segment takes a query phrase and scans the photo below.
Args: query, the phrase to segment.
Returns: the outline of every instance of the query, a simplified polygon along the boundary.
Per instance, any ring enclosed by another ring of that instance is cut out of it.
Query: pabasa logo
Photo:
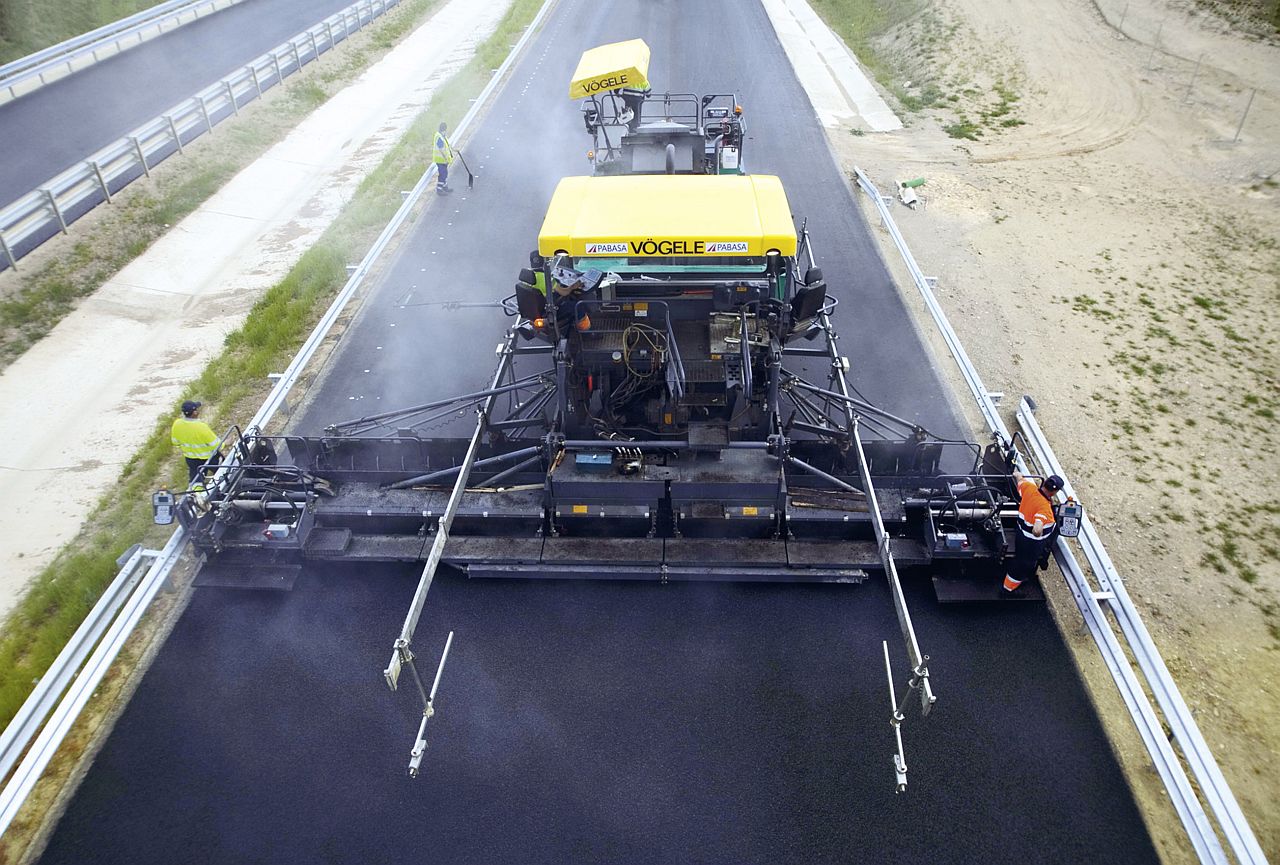
[[[740,241],[722,241],[718,242],[708,242],[706,245],[706,254],[748,253],[748,242]]]
[[[607,77],[586,82],[584,88],[587,93],[592,93],[616,89],[626,86],[629,81],[628,74],[622,73]]]
[[[617,242],[613,243],[587,243],[585,246],[585,255],[620,254],[625,255],[628,251],[628,246],[626,243]]]
[[[665,240],[649,238],[642,241],[614,242],[588,242],[584,244],[584,255],[606,255],[619,254],[637,257],[657,257],[744,254],[748,252],[748,243],[744,241]]]

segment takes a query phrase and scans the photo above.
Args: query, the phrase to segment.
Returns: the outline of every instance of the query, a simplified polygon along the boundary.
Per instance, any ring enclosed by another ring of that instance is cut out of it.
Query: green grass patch
[[[516,0],[491,37],[483,43],[470,63],[445,84],[404,138],[362,184],[348,207],[280,283],[269,290],[253,308],[242,327],[228,337],[223,351],[181,397],[196,395],[206,403],[205,413],[215,430],[251,411],[266,389],[266,374],[287,364],[347,277],[346,262],[360,260],[400,204],[400,190],[412,187],[427,166],[430,133],[442,118],[454,126],[539,7],[542,0]],[[0,641],[0,726],[5,726],[116,573],[115,558],[135,541],[158,547],[169,532],[152,524],[149,494],[158,486],[182,487],[186,470],[169,443],[169,426],[178,409],[176,402],[172,414],[157,419],[148,441],[126,465],[118,488],[98,504],[80,537],[68,544],[38,578],[6,622]],[[434,0],[420,0],[419,6],[426,9]]]
[[[953,138],[973,141],[977,141],[983,133],[982,128],[970,122],[961,120],[963,121],[943,126],[944,133]]]
[[[841,38],[862,64],[880,83],[891,91],[907,110],[917,111],[931,106],[942,100],[943,95],[935,85],[926,85],[914,90],[905,87],[906,73],[894,57],[877,46],[877,39],[891,29],[911,19],[928,8],[924,0],[902,0],[898,3],[887,0],[811,0],[812,7]]]
[[[0,0],[0,64],[5,64],[157,5],[161,0]]]

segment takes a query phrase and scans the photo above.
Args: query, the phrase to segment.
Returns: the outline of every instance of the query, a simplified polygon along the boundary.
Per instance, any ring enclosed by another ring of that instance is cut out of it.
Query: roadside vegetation
[[[964,57],[956,47],[966,34],[939,4],[918,0],[891,3],[880,0],[811,0],[811,4],[858,58],[861,64],[907,113],[922,113],[933,117],[946,134],[954,138],[976,141],[1026,123],[1019,115],[1019,75],[1016,68],[990,55]]]
[[[372,62],[439,7],[445,0],[410,0],[390,12],[364,38],[345,43],[337,54],[326,54],[283,88],[267,91],[260,102],[254,102],[234,121],[226,122],[153,171],[153,180],[139,180],[115,196],[113,203],[101,205],[96,213],[74,225],[67,240],[56,240],[19,263],[19,270],[0,273],[0,371],[45,335],[77,305],[148,248],[174,224],[199,207],[237,173],[251,164],[316,108],[367,68]],[[254,110],[268,104],[271,110]],[[62,243],[73,241],[69,251]]]
[[[136,541],[159,547],[169,532],[151,524],[150,493],[157,487],[183,488],[186,472],[170,445],[168,429],[182,399],[195,395],[205,402],[205,415],[216,430],[251,416],[267,390],[267,374],[285,367],[347,277],[346,264],[360,260],[402,201],[400,190],[411,188],[428,166],[431,134],[439,120],[455,125],[541,5],[541,0],[515,0],[493,35],[480,46],[473,60],[440,88],[427,108],[396,147],[363,182],[350,203],[317,243],[253,308],[242,327],[228,336],[222,353],[155,424],[150,438],[124,468],[118,488],[100,502],[82,531],[40,575],[6,623],[0,641],[0,727],[8,722],[116,573],[115,557]],[[390,26],[408,30],[439,0],[417,0]],[[381,30],[364,50],[372,53],[399,36]],[[320,86],[336,85],[345,78],[335,75]]]
[[[1280,38],[1280,0],[1193,0],[1193,6],[1228,22],[1235,29],[1257,37],[1273,41]]]
[[[162,0],[0,0],[0,66],[159,4]]]
[[[1280,241],[1247,219],[1215,220],[1209,213],[1176,241],[1194,252],[1199,266],[1176,269],[1163,262],[1136,270],[1125,251],[1101,248],[1090,271],[1097,287],[1062,301],[1104,335],[1109,374],[1090,396],[1110,420],[1110,438],[1134,468],[1134,479],[1147,488],[1126,519],[1144,531],[1165,531],[1170,523],[1186,526],[1200,541],[1198,566],[1262,613],[1275,646],[1280,649],[1280,597],[1273,577],[1280,572],[1280,504],[1266,497],[1238,501],[1221,492],[1256,483],[1264,488],[1275,475],[1275,455],[1280,444],[1275,423],[1280,404],[1275,375],[1280,366],[1280,315]],[[1190,568],[1181,578],[1190,583],[1201,576]]]

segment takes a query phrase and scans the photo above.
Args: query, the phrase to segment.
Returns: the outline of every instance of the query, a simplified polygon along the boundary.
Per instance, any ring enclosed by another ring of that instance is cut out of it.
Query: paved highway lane
[[[313,568],[287,595],[201,590],[120,720],[53,839],[44,863],[366,863],[383,862],[494,863],[1155,862],[1154,857],[1061,644],[1039,610],[937,610],[920,591],[911,593],[935,652],[940,701],[933,717],[906,727],[912,786],[903,796],[892,793],[891,746],[879,641],[896,633],[886,591],[881,585],[806,587],[466,581],[446,576],[433,588],[417,644],[429,677],[449,629],[457,631],[439,695],[422,777],[412,781],[403,774],[421,708],[414,694],[387,692],[378,676],[412,590],[415,567]]]
[[[101,62],[0,107],[0,207],[11,202],[81,160],[303,30],[351,4],[354,0],[247,0]]]
[[[907,590],[941,702],[928,720],[912,713],[905,730],[912,787],[895,797],[880,640],[889,640],[901,682],[904,666],[895,618],[883,583],[821,587],[472,581],[445,573],[431,590],[415,646],[429,677],[449,629],[457,631],[420,780],[403,777],[421,706],[410,691],[390,695],[379,678],[417,580],[417,566],[310,567],[290,594],[199,589],[57,828],[43,862],[285,862],[876,862],[1154,862],[1152,846],[1047,610],[1030,606],[939,608],[922,579]],[[738,89],[751,120],[750,168],[782,174],[797,214],[810,215],[825,272],[841,298],[840,327],[867,395],[944,431],[956,422],[762,11],[731,0],[603,4],[564,0],[467,148],[472,168],[484,165],[477,191],[435,201],[363,308],[300,427],[314,432],[326,422],[469,389],[487,381],[504,319],[497,310],[426,307],[443,299],[495,300],[508,293],[558,175],[583,171],[587,140],[564,92],[579,51],[602,42],[642,35],[654,49],[652,76],[659,89]]]

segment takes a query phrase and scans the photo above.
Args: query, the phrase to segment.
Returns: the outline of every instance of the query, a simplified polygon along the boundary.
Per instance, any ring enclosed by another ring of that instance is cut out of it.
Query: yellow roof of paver
[[[641,38],[627,41],[603,45],[584,52],[572,77],[569,92],[571,99],[585,98],[595,94],[621,88],[644,90],[649,88],[647,76],[651,50]]]
[[[539,253],[549,256],[563,250],[573,256],[653,257],[676,256],[761,256],[774,248],[787,257],[796,254],[797,239],[789,204],[779,178],[765,175],[631,175],[594,177],[578,176],[561,179],[553,196],[539,235]]]

